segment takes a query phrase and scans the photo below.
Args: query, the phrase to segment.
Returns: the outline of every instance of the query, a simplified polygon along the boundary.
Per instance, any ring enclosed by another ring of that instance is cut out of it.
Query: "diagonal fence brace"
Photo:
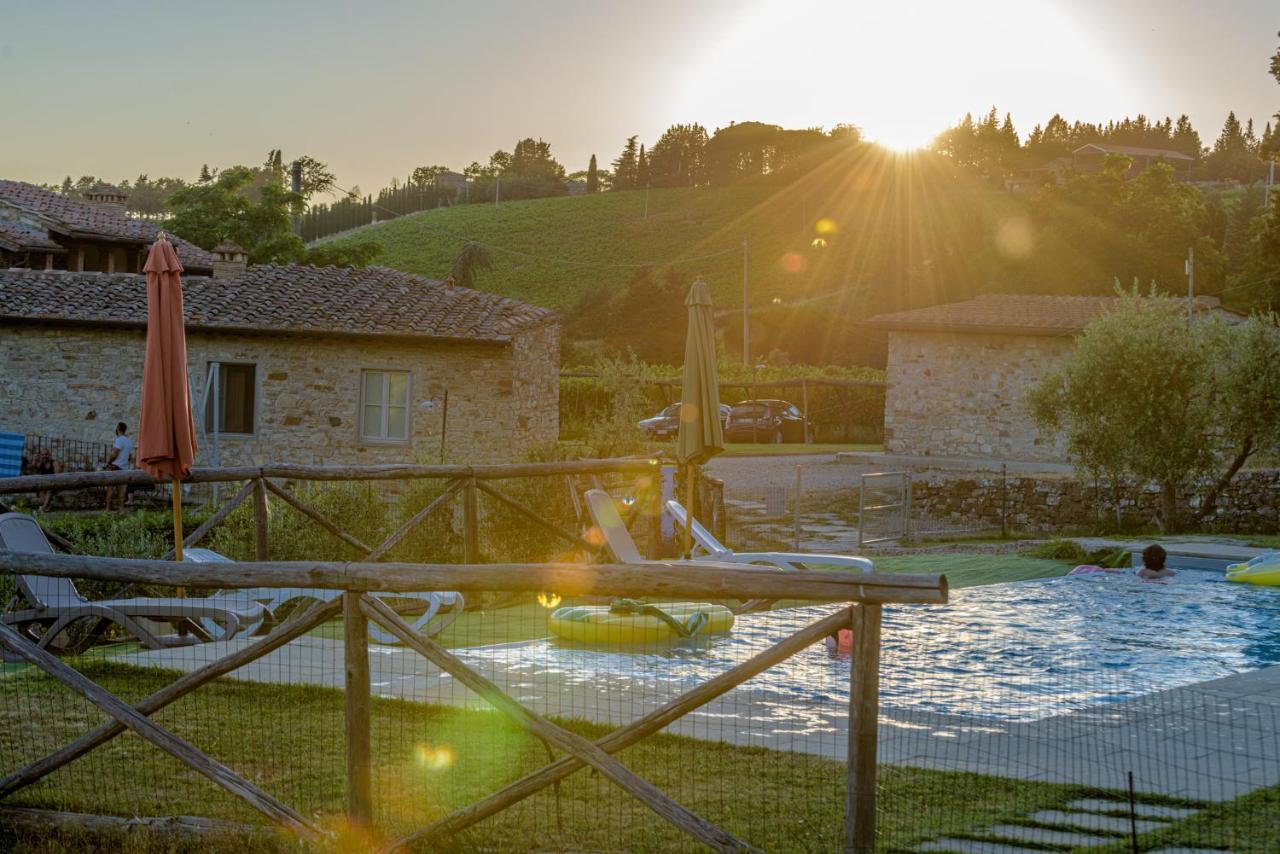
[[[621,728],[602,736],[594,744],[607,753],[615,753],[656,733],[680,718],[701,707],[753,677],[850,624],[852,609],[844,608],[834,614],[807,626],[744,662],[724,672]],[[383,851],[396,851],[417,843],[430,843],[455,834],[557,783],[586,766],[581,759],[568,754],[479,801],[450,813],[429,825],[390,844]]]
[[[316,840],[326,835],[320,829],[292,808],[262,790],[181,738],[159,726],[121,699],[84,676],[48,652],[29,642],[10,626],[0,622],[0,645],[19,655],[115,719],[145,740],[155,745],[232,794],[242,799],[277,823],[307,839]]]
[[[362,594],[360,605],[365,614],[394,634],[407,646],[415,650],[532,733],[595,769],[647,806],[662,818],[714,850],[726,852],[754,851],[752,847],[669,798],[656,786],[640,777],[597,745],[550,722],[505,694],[497,685],[473,670],[438,644],[416,633],[388,606],[375,598]]]
[[[283,646],[337,615],[341,609],[341,599],[326,603],[319,603],[295,619],[290,620],[257,642],[184,675],[171,684],[142,700],[134,709],[141,714],[150,716],[203,685],[256,660]],[[35,782],[125,732],[127,727],[116,719],[104,724],[48,755],[0,780],[0,799],[5,797]]]

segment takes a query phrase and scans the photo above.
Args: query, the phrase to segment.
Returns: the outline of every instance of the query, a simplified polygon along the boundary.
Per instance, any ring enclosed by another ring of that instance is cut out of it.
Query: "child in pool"
[[[1174,577],[1176,573],[1166,567],[1167,552],[1163,547],[1157,544],[1153,544],[1146,547],[1142,552],[1142,568],[1137,572],[1137,576],[1142,579],[1161,579]]]

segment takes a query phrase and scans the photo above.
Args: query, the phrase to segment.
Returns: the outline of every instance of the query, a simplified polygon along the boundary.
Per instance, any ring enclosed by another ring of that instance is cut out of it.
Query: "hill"
[[[650,192],[646,219],[644,191],[459,206],[402,217],[378,226],[370,232],[384,247],[376,262],[431,277],[443,277],[466,238],[490,245],[496,266],[479,276],[478,287],[561,310],[571,310],[588,290],[624,288],[641,266],[674,270],[684,278],[704,274],[721,308],[742,306],[743,237],[748,241],[749,295],[752,306],[790,303],[836,292],[860,293],[866,305],[892,308],[955,291],[957,298],[967,295],[996,221],[1021,211],[1022,199],[977,188],[953,176],[933,158],[895,160],[868,148],[847,163],[831,164],[790,181],[771,180],[719,189],[655,189]]]

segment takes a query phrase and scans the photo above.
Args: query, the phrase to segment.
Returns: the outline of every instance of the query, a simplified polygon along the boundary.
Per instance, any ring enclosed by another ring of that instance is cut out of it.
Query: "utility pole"
[[[1192,320],[1194,293],[1194,275],[1195,269],[1194,246],[1190,246],[1188,252],[1188,257],[1185,263],[1185,268],[1188,282],[1187,303],[1187,317],[1188,327],[1190,327]]]
[[[749,315],[748,292],[748,239],[744,236],[742,241],[743,251],[743,364],[750,364],[749,343]]]
[[[647,182],[644,203],[644,219],[647,220],[649,211],[649,199],[651,184]]]
[[[494,201],[495,205],[498,205],[500,201],[500,192],[501,180],[500,176],[497,176],[495,184],[495,196]]]
[[[1269,162],[1269,167],[1268,178],[1266,186],[1265,202],[1264,203],[1269,211],[1272,188],[1275,180],[1275,170],[1276,158],[1274,155]]]

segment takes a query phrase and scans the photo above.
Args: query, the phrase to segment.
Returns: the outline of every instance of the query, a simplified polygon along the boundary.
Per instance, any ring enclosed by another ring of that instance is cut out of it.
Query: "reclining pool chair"
[[[692,530],[693,544],[705,553],[706,559],[720,562],[735,563],[767,564],[790,570],[801,570],[814,567],[832,567],[867,572],[874,572],[874,563],[868,559],[854,556],[811,553],[773,552],[734,552],[719,542],[711,533],[694,518]],[[687,524],[687,511],[678,501],[668,500],[665,507],[682,530]]]
[[[618,561],[625,564],[652,564],[683,565],[695,568],[709,564],[722,564],[726,562],[748,564],[744,568],[772,571],[795,569],[795,567],[767,561],[723,560],[717,555],[685,560],[656,561],[643,558],[628,530],[611,497],[604,490],[592,489],[585,494],[587,506],[596,525],[601,531],[610,550]],[[735,614],[740,614],[770,608],[772,600],[754,599],[745,601],[732,608]]]
[[[327,602],[342,595],[342,590],[315,588],[251,588],[220,591],[214,595],[214,599],[235,602],[253,602],[265,607],[268,617],[267,629],[287,614],[299,614],[310,602]],[[429,637],[436,636],[451,624],[464,610],[465,600],[459,592],[398,593],[373,594],[391,604],[395,600],[419,600],[425,602],[425,610],[410,624],[413,630]],[[215,551],[204,548],[184,548],[184,561],[197,562],[230,562],[230,559]],[[368,625],[370,637],[381,644],[396,644],[400,641],[371,620]]]
[[[70,579],[32,575],[17,575],[17,593],[0,619],[43,648],[66,653],[78,653],[98,640],[110,625],[117,624],[147,648],[158,649],[213,640],[227,640],[260,624],[266,616],[263,607],[255,603],[201,598],[136,598],[91,601],[84,598]],[[0,549],[16,552],[53,554],[53,550],[37,522],[30,516],[18,513],[0,514]],[[73,644],[65,634],[68,628],[79,621],[92,621],[91,629]],[[167,623],[187,634],[157,635],[145,623]]]

